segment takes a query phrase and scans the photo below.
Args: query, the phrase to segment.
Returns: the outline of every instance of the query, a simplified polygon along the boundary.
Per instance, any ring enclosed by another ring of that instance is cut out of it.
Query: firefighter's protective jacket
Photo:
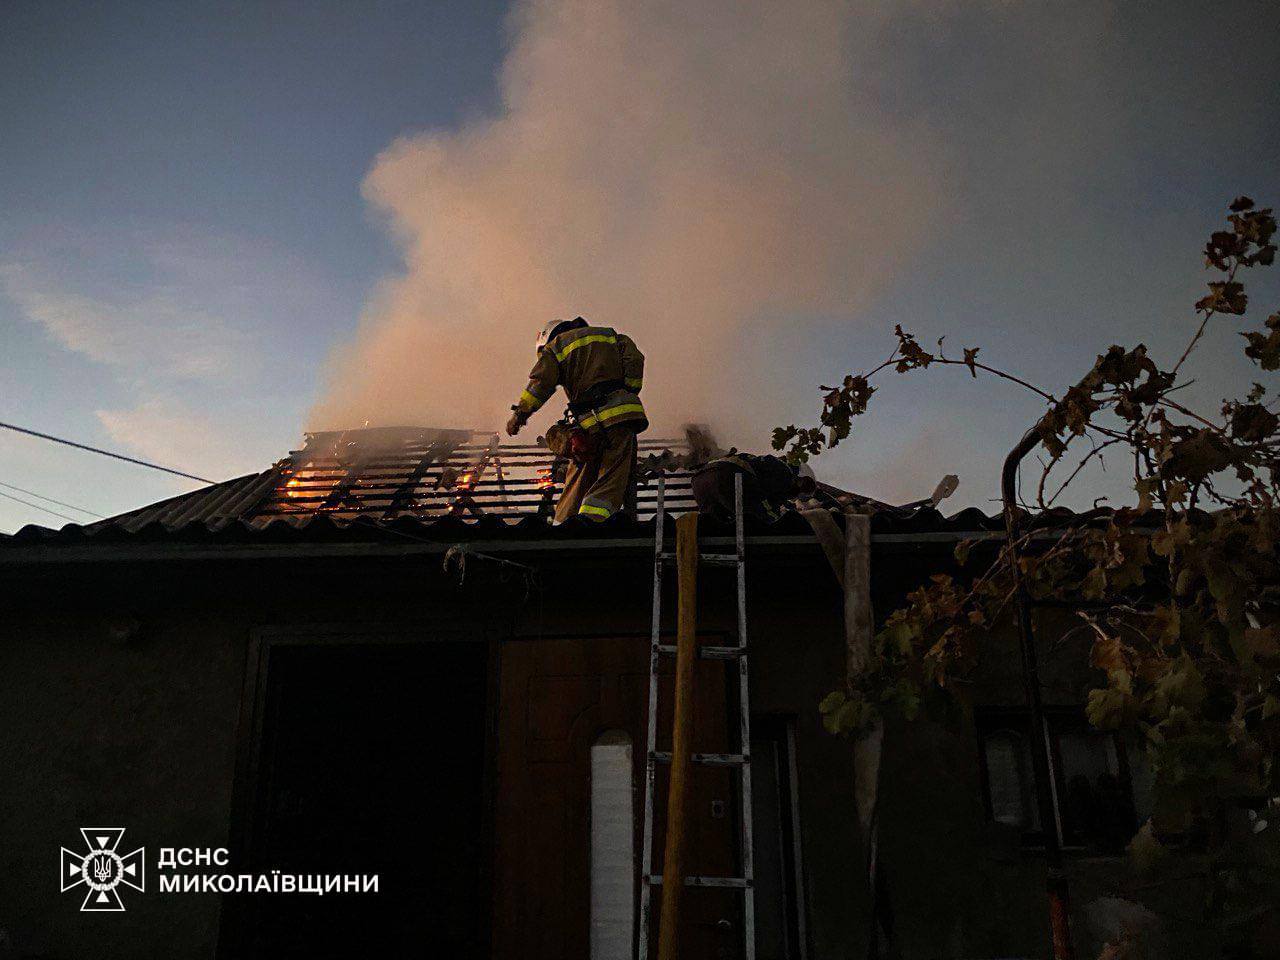
[[[557,386],[564,386],[570,407],[582,428],[591,431],[626,423],[639,433],[649,426],[639,395],[643,385],[643,356],[632,340],[610,328],[587,326],[568,330],[553,337],[539,354],[517,407],[526,416],[538,410],[553,394]]]

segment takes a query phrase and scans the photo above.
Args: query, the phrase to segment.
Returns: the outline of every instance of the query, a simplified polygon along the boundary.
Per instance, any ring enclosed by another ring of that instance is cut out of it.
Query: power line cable
[[[74,523],[79,523],[75,518],[32,502],[23,499],[4,492],[0,490],[0,497],[4,497],[29,507],[40,510]]]
[[[189,473],[110,451],[83,444],[8,423],[0,422],[0,427],[24,434],[58,443],[101,455],[132,463],[141,466],[213,485],[214,481]]]
[[[103,515],[87,509],[49,497],[39,493],[14,485],[1,481],[0,486],[26,494],[51,503],[84,513],[96,518],[102,519]]]

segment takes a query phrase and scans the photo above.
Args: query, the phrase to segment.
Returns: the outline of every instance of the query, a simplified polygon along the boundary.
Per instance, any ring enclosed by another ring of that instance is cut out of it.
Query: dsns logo
[[[125,908],[116,887],[123,884],[141,892],[145,891],[145,871],[144,848],[139,848],[127,854],[120,854],[118,849],[126,828],[79,828],[88,851],[80,855],[64,847],[61,848],[61,891],[65,892],[84,883],[88,889],[80,911],[122,912]]]

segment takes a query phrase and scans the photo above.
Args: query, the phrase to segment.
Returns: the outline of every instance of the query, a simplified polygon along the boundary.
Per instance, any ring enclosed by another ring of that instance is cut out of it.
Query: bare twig
[[[1122,438],[1117,437],[1109,439],[1102,443],[1095,446],[1089,451],[1072,472],[1061,484],[1045,506],[1050,508],[1068,486],[1094,456],[1101,458],[1101,452],[1108,447],[1120,442]]]
[[[1193,336],[1177,362],[1170,372],[1174,378],[1183,364],[1189,356],[1203,335],[1209,320],[1218,312],[1213,306],[1205,308],[1205,315]],[[1239,259],[1236,258],[1228,274],[1226,283],[1233,283],[1240,266]]]

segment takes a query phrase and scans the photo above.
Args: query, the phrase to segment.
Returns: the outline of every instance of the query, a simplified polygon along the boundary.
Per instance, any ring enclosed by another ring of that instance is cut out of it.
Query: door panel
[[[228,929],[226,955],[238,958],[370,958],[400,960],[445,954],[460,958],[484,955],[483,808],[487,650],[484,643],[439,641],[424,643],[343,643],[283,644],[270,649],[255,836],[244,869],[310,874],[380,874],[378,895],[290,896],[241,896],[224,900],[224,912],[239,929]]]
[[[494,957],[549,958],[589,957],[590,889],[590,747],[602,733],[616,729],[628,734],[633,745],[633,766],[635,861],[639,865],[643,814],[649,642],[646,638],[525,640],[505,644],[502,651],[499,724],[494,925]],[[735,871],[732,774],[723,769],[695,768],[692,781],[689,864],[698,873],[728,875]],[[681,940],[690,956],[716,956],[723,936],[716,923],[726,919],[738,930],[737,893],[720,890],[687,890],[684,899]],[[704,752],[726,752],[725,669],[721,662],[698,660],[695,678],[694,750]],[[658,749],[670,750],[673,663],[666,657],[660,675]],[[655,870],[660,872],[666,814],[667,770],[658,767],[655,818]]]

